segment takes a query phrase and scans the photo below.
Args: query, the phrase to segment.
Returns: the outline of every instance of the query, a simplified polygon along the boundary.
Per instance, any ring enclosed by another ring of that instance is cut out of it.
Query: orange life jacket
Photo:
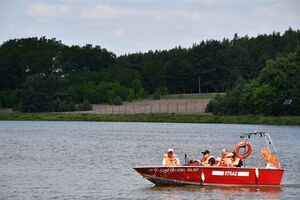
[[[224,155],[226,156],[222,156],[220,164],[221,167],[227,167],[228,166],[227,163],[226,164],[228,157],[231,161],[231,164],[232,162],[233,164],[234,160],[232,156]]]
[[[215,159],[214,156],[212,156],[212,155],[208,157],[204,160],[202,160],[202,164],[205,165],[210,165],[209,162],[210,159],[213,158]]]
[[[166,166],[177,166],[179,165],[179,161],[176,154],[172,154],[174,155],[171,157],[168,156],[168,154],[164,154],[165,167]]]
[[[271,151],[264,147],[261,151],[261,154],[264,159],[266,162],[271,164],[275,167],[277,168],[281,168],[280,164],[277,158],[276,154],[272,153]]]

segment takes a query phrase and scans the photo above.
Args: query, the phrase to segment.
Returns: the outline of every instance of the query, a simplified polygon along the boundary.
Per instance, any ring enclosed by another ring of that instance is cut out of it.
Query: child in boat
[[[180,164],[180,162],[176,154],[174,154],[174,150],[170,148],[169,148],[167,152],[167,154],[164,154],[164,158],[162,162],[163,166],[179,166]]]

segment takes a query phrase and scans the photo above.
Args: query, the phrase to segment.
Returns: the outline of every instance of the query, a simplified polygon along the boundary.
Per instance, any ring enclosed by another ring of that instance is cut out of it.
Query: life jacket
[[[213,157],[212,155],[208,157],[203,161],[202,162],[203,165],[213,165],[216,163],[211,163],[213,164],[209,163],[209,161],[212,157],[215,161],[214,155]]]
[[[236,156],[232,164],[234,167],[242,167],[243,166],[243,162],[242,159],[241,159],[237,157]]]
[[[228,154],[224,156],[222,156],[220,164],[221,167],[227,167],[228,166],[227,163],[226,164],[228,157],[231,161],[231,164],[232,162],[233,164],[234,160],[233,156],[229,156]]]
[[[281,168],[280,164],[277,158],[276,154],[273,153],[269,150],[267,148],[263,148],[261,151],[261,154],[264,160],[268,163],[272,165],[277,168]]]
[[[174,155],[171,157],[168,156],[168,154],[164,154],[165,166],[176,166],[180,164],[176,154],[172,154]]]

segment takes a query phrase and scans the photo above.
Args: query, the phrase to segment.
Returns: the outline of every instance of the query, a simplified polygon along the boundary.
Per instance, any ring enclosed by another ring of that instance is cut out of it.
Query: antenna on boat
[[[249,138],[253,135],[257,135],[261,137],[264,137],[268,150],[270,150],[270,145],[272,146],[276,154],[277,154],[277,151],[275,145],[274,145],[272,140],[269,134],[269,133],[261,131],[257,132],[258,131],[253,131],[255,132],[246,133],[240,136],[240,138],[242,138],[251,139]]]
[[[271,151],[270,148],[271,145],[273,149],[276,156],[276,158],[278,161],[279,162],[277,150],[273,142],[269,133],[261,131],[258,132],[256,131],[248,133],[246,133],[241,135],[240,138],[242,138],[251,139],[249,138],[253,135],[257,135],[261,137],[265,137],[264,138],[268,151]]]
[[[259,135],[261,137],[267,134],[269,133],[267,133],[262,131],[256,132],[258,131],[253,131],[255,132],[246,133],[240,136],[240,138],[242,138],[251,139],[249,138],[253,135]]]

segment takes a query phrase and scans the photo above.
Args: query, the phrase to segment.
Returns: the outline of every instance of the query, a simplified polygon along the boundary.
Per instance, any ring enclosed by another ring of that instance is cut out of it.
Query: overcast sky
[[[55,38],[68,45],[83,45],[88,44],[99,45],[119,55],[129,53],[159,49],[169,49],[176,46],[189,47],[206,39],[216,39],[220,40],[225,37],[231,39],[236,32],[241,36],[255,36],[262,33],[283,32],[289,28],[300,29],[300,0],[159,0],[53,0],[0,0],[0,43],[14,38],[35,37],[45,36],[49,38]]]

